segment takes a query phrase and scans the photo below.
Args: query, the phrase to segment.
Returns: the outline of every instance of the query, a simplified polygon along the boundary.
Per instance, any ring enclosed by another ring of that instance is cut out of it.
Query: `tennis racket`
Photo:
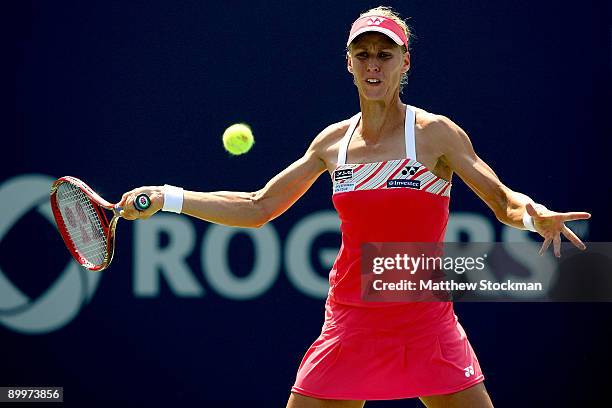
[[[101,271],[109,266],[113,257],[115,242],[115,232],[122,208],[105,200],[86,184],[77,178],[66,176],[55,181],[51,188],[50,200],[54,217],[59,231],[68,249],[76,261],[88,270]],[[138,211],[145,211],[151,204],[151,199],[145,194],[139,194],[133,204]],[[106,210],[113,211],[112,219],[108,220]]]

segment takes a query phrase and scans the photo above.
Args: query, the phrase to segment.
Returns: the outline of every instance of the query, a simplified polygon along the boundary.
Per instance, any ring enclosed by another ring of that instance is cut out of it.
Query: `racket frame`
[[[115,245],[115,232],[118,220],[120,219],[119,212],[121,209],[105,200],[85,183],[77,178],[69,176],[65,176],[60,178],[53,183],[50,194],[50,200],[54,217],[61,236],[68,249],[76,261],[88,270],[95,271],[101,271],[107,268],[110,264],[113,258]],[[106,238],[106,253],[102,263],[100,265],[96,265],[88,261],[78,250],[70,237],[62,215],[57,202],[57,193],[59,186],[65,183],[68,183],[80,189],[87,197],[90,201],[100,220],[104,234]],[[113,211],[113,216],[109,223],[105,212],[101,209],[105,209]]]

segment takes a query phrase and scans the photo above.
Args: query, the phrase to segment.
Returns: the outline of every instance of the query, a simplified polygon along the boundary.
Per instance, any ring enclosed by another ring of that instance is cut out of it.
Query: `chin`
[[[360,93],[363,99],[374,102],[375,101],[383,101],[387,99],[387,94],[388,93],[383,90],[378,91],[377,89],[376,91],[371,90],[367,90],[360,92]]]

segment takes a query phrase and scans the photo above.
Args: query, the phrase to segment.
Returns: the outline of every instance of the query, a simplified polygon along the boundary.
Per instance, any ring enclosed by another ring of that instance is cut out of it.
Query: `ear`
[[[352,74],[353,72],[352,61],[350,57],[350,55],[347,51],[346,57],[347,61],[347,68],[348,72]]]
[[[408,72],[410,68],[410,54],[408,51],[404,54],[402,70],[402,74]]]

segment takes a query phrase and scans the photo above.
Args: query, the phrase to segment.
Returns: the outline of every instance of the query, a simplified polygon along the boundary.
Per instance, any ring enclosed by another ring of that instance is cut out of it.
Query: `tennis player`
[[[171,186],[138,188],[125,194],[121,201],[126,219],[146,218],[161,210],[182,213],[211,222],[230,226],[259,227],[281,215],[304,194],[325,170],[332,176],[334,190],[332,199],[341,221],[342,245],[329,276],[330,286],[322,331],[303,357],[288,403],[287,408],[362,407],[366,400],[383,400],[419,397],[427,407],[493,407],[483,383],[484,377],[475,354],[449,302],[407,302],[403,303],[365,302],[360,298],[360,243],[367,242],[439,242],[443,240],[448,219],[452,176],[455,172],[490,208],[502,223],[518,228],[536,231],[544,238],[541,253],[552,243],[554,254],[560,256],[561,233],[579,249],[586,247],[564,222],[589,218],[590,214],[583,212],[560,213],[552,211],[504,185],[490,167],[476,154],[466,133],[449,119],[403,103],[400,99],[400,92],[410,68],[409,29],[403,20],[389,8],[379,7],[365,12],[353,23],[347,42],[347,69],[353,76],[359,94],[360,112],[351,118],[331,125],[316,136],[303,156],[270,180],[261,190],[253,192],[194,192]],[[130,205],[139,193],[147,193],[152,198],[152,207],[141,214]]]

